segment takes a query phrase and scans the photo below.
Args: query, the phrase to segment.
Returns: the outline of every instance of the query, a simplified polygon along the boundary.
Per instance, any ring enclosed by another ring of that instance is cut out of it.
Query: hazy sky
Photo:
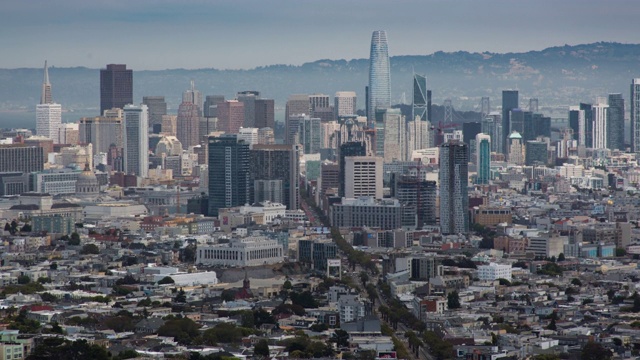
[[[373,30],[383,29],[388,31],[390,55],[428,54],[438,51],[471,51],[516,52],[541,49],[551,46],[602,41],[639,42],[637,23],[640,18],[640,0],[335,0],[112,0],[104,1],[82,0],[1,0],[0,5],[0,68],[40,67],[47,58],[51,66],[66,67],[73,66],[102,67],[108,63],[125,63],[135,70],[175,68],[247,68],[275,64],[298,64],[319,59],[347,59],[368,57],[370,36]]]

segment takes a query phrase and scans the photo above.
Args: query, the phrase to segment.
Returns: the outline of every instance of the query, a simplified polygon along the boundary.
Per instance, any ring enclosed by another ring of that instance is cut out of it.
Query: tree
[[[255,344],[254,351],[254,355],[260,358],[267,358],[267,360],[270,356],[269,347],[267,341],[268,340],[262,339]]]
[[[292,289],[292,284],[290,280],[286,280],[283,285],[283,289],[288,290]]]
[[[22,284],[22,285],[30,283],[31,281],[30,277],[26,275],[21,275],[17,277],[18,284]]]
[[[582,286],[582,282],[577,278],[574,278],[571,280],[571,284],[579,287]]]
[[[561,262],[566,260],[564,253],[560,253],[557,260],[559,261],[557,262]]]
[[[158,285],[173,284],[175,283],[174,279],[171,279],[173,278],[169,276],[165,276],[165,277],[158,281]]]
[[[253,311],[254,323],[255,327],[259,327],[263,324],[274,324],[276,323],[275,319],[272,315],[272,314],[261,308],[258,309]]]
[[[627,255],[627,253],[625,249],[623,248],[616,248],[616,257],[623,257]]]
[[[55,262],[54,262],[50,264],[50,270],[57,270],[58,264]]]
[[[127,350],[122,351],[115,356],[114,359],[115,360],[122,360],[136,358],[140,355],[136,352],[137,351],[131,349],[127,349]]]
[[[181,288],[177,293],[176,297],[174,299],[175,302],[182,303],[186,303],[186,296],[185,291]]]
[[[552,318],[548,326],[547,325],[547,329],[555,331],[556,329],[557,331],[556,319],[554,318]]]
[[[450,309],[457,309],[461,307],[460,301],[459,299],[459,295],[457,291],[452,291],[454,292],[449,293],[447,297],[447,302],[449,310]]]
[[[80,252],[80,254],[99,254],[100,252],[100,250],[97,245],[93,244],[87,244],[83,246]]]
[[[340,329],[337,329],[332,336],[332,340],[336,343],[337,347],[348,347],[349,345],[349,336],[348,332],[345,331]]]
[[[75,246],[80,245],[80,237],[78,233],[77,232],[73,232],[70,237],[68,243],[69,245],[73,245]]]
[[[51,338],[44,338],[42,342],[32,350],[32,354],[27,357],[26,360],[70,359],[110,360],[111,356],[104,347],[94,344],[90,344],[85,340],[70,341],[56,336]]]
[[[199,329],[200,326],[192,320],[188,318],[182,318],[178,319],[173,319],[169,320],[158,329],[158,336],[165,336],[174,337],[175,340],[181,344],[188,345],[192,343],[200,334]]]
[[[609,350],[604,348],[601,344],[590,341],[583,348],[581,352],[581,360],[608,360],[612,359],[612,354]]]

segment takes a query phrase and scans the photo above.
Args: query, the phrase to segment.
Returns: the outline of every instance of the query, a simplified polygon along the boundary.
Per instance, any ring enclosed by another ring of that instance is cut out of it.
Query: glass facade
[[[379,30],[373,32],[371,43],[370,56],[369,83],[369,91],[368,96],[370,116],[375,113],[375,108],[386,108],[390,107],[391,100],[390,89],[390,65],[388,53],[387,36],[385,31]]]

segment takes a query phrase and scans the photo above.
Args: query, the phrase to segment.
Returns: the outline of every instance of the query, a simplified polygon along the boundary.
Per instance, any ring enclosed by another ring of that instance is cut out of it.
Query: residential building
[[[440,226],[442,234],[450,234],[467,233],[469,230],[469,216],[468,211],[469,207],[468,188],[468,167],[469,157],[467,145],[456,140],[452,140],[440,146],[440,158],[439,162],[440,166],[439,176],[440,196]]]
[[[510,281],[512,280],[512,268],[511,264],[500,264],[491,262],[487,265],[481,265],[477,267],[478,273],[478,278],[482,281],[494,281],[500,279],[504,279]]]
[[[253,146],[250,152],[250,168],[252,172],[254,181],[264,181],[279,180],[282,187],[275,192],[273,198],[263,198],[268,194],[265,192],[258,193],[260,197],[253,200],[269,200],[273,202],[281,202],[290,210],[298,210],[300,205],[299,192],[299,180],[300,166],[299,159],[300,145],[262,145],[258,144]],[[278,183],[269,183],[268,187],[278,186]],[[280,193],[282,197],[279,201],[277,194]]]
[[[218,209],[244,205],[252,200],[252,190],[253,186],[250,165],[250,154],[249,145],[243,141],[238,139],[238,136],[234,134],[225,134],[218,136],[211,136],[208,140],[209,202],[209,216],[218,216]]]

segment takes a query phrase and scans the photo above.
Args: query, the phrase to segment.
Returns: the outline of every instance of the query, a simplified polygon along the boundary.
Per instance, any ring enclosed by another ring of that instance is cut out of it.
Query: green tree
[[[165,277],[158,281],[158,285],[173,284],[175,283],[174,279],[171,279],[173,278],[169,276],[165,276]]]
[[[136,352],[137,351],[131,349],[127,349],[118,353],[117,356],[114,357],[114,360],[122,360],[136,358],[140,355]]]
[[[259,327],[263,324],[274,324],[276,323],[275,318],[272,316],[273,315],[262,308],[258,309],[253,311],[254,323],[255,327]]]
[[[254,355],[259,358],[263,358],[268,359],[270,355],[269,348],[267,341],[268,340],[262,339],[261,340],[257,342],[254,348]]]
[[[566,259],[564,253],[560,253],[557,260],[559,262],[565,261]]]
[[[627,255],[627,251],[623,248],[616,248],[616,257],[623,257]]]
[[[581,360],[608,360],[612,359],[613,355],[610,350],[604,348],[601,344],[590,341],[583,348],[581,352]]]
[[[158,329],[158,336],[167,336],[172,337],[181,344],[189,345],[200,335],[199,328],[200,326],[192,320],[188,318],[182,318],[178,319],[170,319]]]
[[[457,309],[461,307],[460,301],[459,299],[459,295],[457,291],[452,291],[454,292],[449,293],[447,297],[447,304],[449,309]]]
[[[582,286],[582,282],[577,278],[574,278],[571,280],[571,284],[579,287]]]
[[[77,232],[73,232],[70,237],[68,243],[69,245],[73,245],[76,246],[80,245],[80,237],[78,233]]]
[[[55,337],[53,338],[44,338],[33,350],[31,355],[27,356],[26,360],[39,360],[62,359],[67,359],[74,360],[78,359],[105,360],[110,360],[111,356],[103,346],[89,344],[86,340],[69,341],[62,338]]]
[[[181,288],[180,289],[177,293],[176,297],[174,299],[175,302],[182,303],[186,303],[186,295],[185,291]]]
[[[283,285],[283,289],[287,290],[291,290],[292,288],[292,284],[290,280],[286,280]]]
[[[98,246],[94,244],[87,244],[83,246],[80,252],[80,254],[99,254],[100,252],[100,250]]]
[[[32,228],[30,224],[25,224],[20,230],[20,232],[27,233],[31,232],[32,230]]]
[[[301,292],[303,293],[292,292],[290,295],[291,300],[294,305],[299,305],[305,308],[317,308],[318,305],[312,294],[308,291]]]
[[[555,331],[556,329],[557,331],[556,319],[554,318],[553,317],[547,327],[547,329]]]
[[[17,279],[18,284],[20,284],[22,285],[30,283],[31,281],[30,277],[26,275],[19,275]]]
[[[349,336],[348,332],[345,331],[337,328],[332,336],[332,341],[335,342],[337,347],[348,347],[349,345]]]
[[[246,310],[241,312],[241,326],[245,328],[254,328],[255,324],[254,312],[250,310]]]

